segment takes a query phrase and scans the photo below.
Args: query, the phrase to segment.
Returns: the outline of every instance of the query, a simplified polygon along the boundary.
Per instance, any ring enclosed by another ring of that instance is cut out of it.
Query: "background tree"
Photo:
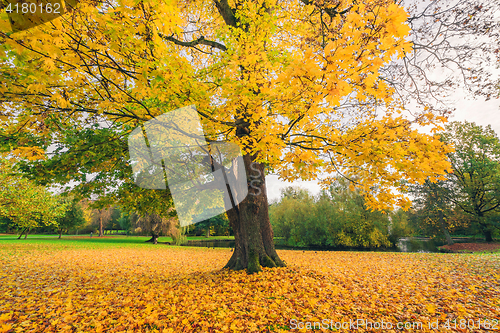
[[[94,208],[92,211],[92,224],[93,226],[97,226],[97,228],[99,232],[99,237],[102,237],[104,234],[104,226],[111,221],[111,216],[112,210],[111,206],[106,208],[102,207],[100,208]]]
[[[389,226],[389,239],[391,243],[396,244],[400,238],[413,236],[415,233],[415,229],[411,222],[410,217],[410,211],[405,211],[401,209],[397,209],[389,214],[390,221]]]
[[[140,233],[146,233],[151,235],[151,239],[145,242],[152,242],[153,244],[157,244],[157,240],[160,235],[164,235],[172,237],[174,241],[177,245],[181,244],[185,238],[181,233],[178,219],[174,217],[166,218],[153,213],[154,214],[145,214],[141,216],[137,214],[132,215],[131,221],[133,226],[135,227],[135,232]]]
[[[497,217],[500,212],[500,143],[496,134],[490,126],[483,127],[471,122],[452,122],[446,126],[446,130],[442,135],[443,142],[454,145],[455,151],[447,154],[452,166],[453,173],[448,176],[447,186],[449,187],[448,196],[450,200],[464,211],[472,216],[473,220],[488,242],[492,241],[493,232],[500,229],[500,225]]]
[[[391,246],[389,239],[389,219],[388,212],[375,210],[372,210],[359,190],[354,189],[348,180],[340,178],[329,188],[328,196],[322,196],[326,204],[330,203],[334,208],[334,210],[341,212],[339,225],[341,226],[338,236],[339,241],[348,246],[359,247],[387,247]]]
[[[57,230],[60,238],[63,232],[67,232],[71,229],[75,229],[79,227],[85,225],[86,221],[84,217],[84,213],[81,207],[79,202],[73,198],[67,198],[66,201],[69,201],[67,209],[63,216],[58,218],[56,221],[55,229]]]
[[[85,220],[85,224],[82,227],[82,232],[85,233],[89,233],[93,231],[94,231],[94,227],[92,225],[92,212],[93,210],[91,206],[91,201],[87,199],[81,199],[79,202],[81,207],[83,211],[83,216]]]
[[[359,192],[351,190],[346,180],[340,179],[327,191],[315,198],[301,188],[288,188],[282,191],[281,201],[271,206],[270,211],[271,221],[277,237],[283,237],[286,245],[303,247],[307,246],[351,248],[366,248],[387,247],[391,246],[388,236],[388,228],[389,222],[388,215],[378,211],[370,211],[366,205],[363,197]]]
[[[60,182],[67,183],[76,178],[87,184],[85,169],[114,170],[105,190],[99,191],[102,198],[111,193],[127,166],[121,150],[117,155],[103,143],[118,141],[98,139],[123,137],[133,128],[166,111],[190,104],[196,105],[209,141],[224,140],[238,144],[244,152],[245,166],[249,177],[251,164],[260,174],[260,188],[250,187],[247,199],[227,214],[236,237],[236,247],[227,267],[255,272],[262,266],[284,266],[274,249],[272,231],[268,217],[264,167],[287,180],[310,179],[321,173],[329,174],[340,172],[350,178],[357,177],[357,185],[370,207],[387,208],[395,204],[408,207],[409,201],[404,195],[395,193],[392,189],[404,187],[402,179],[417,183],[442,172],[449,166],[439,158],[448,150],[435,137],[419,133],[412,125],[435,125],[444,119],[430,108],[413,115],[401,114],[402,105],[394,99],[396,76],[382,74],[382,65],[397,57],[408,55],[413,50],[406,38],[409,32],[406,14],[400,6],[389,0],[351,1],[239,1],[235,3],[203,0],[176,3],[152,1],[145,4],[123,0],[89,7],[84,3],[63,17],[27,31],[0,35],[1,63],[0,101],[10,104],[4,116],[17,120],[5,123],[3,135],[11,139],[14,150],[18,147],[45,148],[57,141],[71,142],[70,133],[85,132],[108,120],[112,129],[92,132],[89,143],[82,144],[78,135],[70,146],[94,146],[94,156],[81,148],[77,160],[64,159],[76,172],[52,172],[42,164],[30,166],[32,175],[39,173],[50,179],[70,177]],[[96,187],[94,183],[79,187],[85,189]],[[443,42],[432,46],[439,49]]]
[[[418,216],[419,223],[426,226],[425,230],[428,235],[429,231],[432,235],[436,230],[445,238],[448,245],[454,244],[449,231],[452,226],[450,224],[451,220],[449,220],[453,213],[453,204],[450,202],[449,197],[450,191],[446,186],[445,182],[441,181],[433,182],[427,180],[421,185],[417,184],[411,187],[411,192],[415,197],[414,204],[415,210],[414,214]]]
[[[29,231],[43,225],[44,226],[55,225],[57,222],[57,218],[61,217],[66,211],[67,205],[63,200],[49,192],[45,187],[37,185],[20,175],[8,160],[0,160],[0,216],[7,218],[11,229],[16,229],[21,231],[19,238],[24,234],[26,239]]]
[[[116,206],[112,206],[110,209],[110,217],[106,224],[105,225],[105,230],[106,230],[110,233],[114,230],[118,230],[120,227],[119,220],[121,216],[121,212],[120,208]]]
[[[118,221],[119,226],[120,225],[121,230],[125,230],[126,234],[128,235],[131,230],[132,226],[131,224],[132,214],[123,211],[122,210],[119,218]]]
[[[12,228],[13,224],[10,219],[4,216],[0,216],[0,232],[5,233],[10,233],[14,231],[10,228]]]
[[[226,213],[223,213],[197,223],[194,226],[194,232],[198,234],[200,230],[205,233],[206,237],[210,237],[211,229],[213,229],[216,235],[229,235],[230,231],[229,222]],[[208,212],[211,210],[207,210]]]
[[[284,198],[291,199],[306,199],[311,197],[311,195],[306,189],[296,186],[288,186],[280,190],[280,194],[281,200],[286,199]]]

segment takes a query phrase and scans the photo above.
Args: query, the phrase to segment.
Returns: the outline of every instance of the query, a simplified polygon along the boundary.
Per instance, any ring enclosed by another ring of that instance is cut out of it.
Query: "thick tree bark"
[[[265,181],[264,165],[254,162],[253,157],[246,154],[243,158],[247,175],[248,183],[248,194],[246,198],[234,208],[227,212],[228,217],[235,236],[235,246],[233,254],[225,268],[237,270],[246,269],[248,273],[253,273],[261,271],[261,267],[284,267],[285,263],[278,256],[275,249],[273,239],[273,233],[269,219],[267,197]]]
[[[30,228],[27,228],[26,231],[24,239],[27,239],[27,236],[30,230]]]
[[[62,229],[59,229],[59,237],[58,237],[60,240],[62,233]]]
[[[261,267],[282,267],[286,264],[279,258],[274,247],[273,234],[269,219],[267,197],[265,181],[264,165],[255,162],[255,155],[244,154],[243,158],[248,182],[248,194],[245,199],[227,212],[228,217],[235,236],[235,248],[233,254],[225,268],[238,270],[246,269],[249,274],[261,271]],[[239,23],[245,32],[248,28],[248,24],[240,21],[235,15],[227,0],[215,0],[215,5],[227,25],[237,27]],[[236,129],[236,136],[241,137],[249,135],[250,131],[244,119],[246,115],[242,113],[237,121],[239,124]],[[241,71],[246,72],[245,68],[240,64]],[[241,79],[245,79],[244,73]]]
[[[210,236],[210,227],[207,227],[206,233],[206,237],[209,238]]]
[[[441,229],[445,236],[448,245],[453,245],[454,243],[449,232],[444,220],[444,215],[442,210],[439,210],[439,222]]]

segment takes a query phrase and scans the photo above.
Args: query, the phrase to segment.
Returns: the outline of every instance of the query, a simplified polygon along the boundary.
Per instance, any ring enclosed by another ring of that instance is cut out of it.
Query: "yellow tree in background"
[[[236,238],[235,252],[226,267],[257,272],[263,267],[284,266],[274,249],[272,229],[269,222],[265,180],[266,168],[286,180],[316,179],[322,175],[341,174],[354,180],[371,208],[382,209],[397,205],[408,207],[410,201],[393,189],[404,189],[404,181],[422,182],[428,177],[439,177],[449,165],[442,158],[448,150],[436,137],[418,132],[413,125],[437,125],[445,119],[427,110],[411,118],[405,117],[400,105],[393,99],[394,91],[378,74],[383,65],[412,51],[406,12],[391,0],[341,1],[337,0],[181,0],[119,1],[82,2],[72,11],[55,20],[28,30],[12,33],[5,15],[1,25],[0,84],[1,118],[4,137],[19,135],[18,144],[32,154],[40,154],[39,141],[51,141],[65,135],[68,128],[83,128],[105,121],[124,132],[172,109],[194,104],[201,118],[208,141],[222,140],[238,144],[241,148],[248,178],[253,180],[246,199],[227,213]],[[28,133],[40,140],[25,140],[17,133]],[[104,163],[111,168],[114,162],[112,158]],[[325,175],[323,182],[330,182],[334,179]]]
[[[19,239],[24,233],[25,239],[31,230],[41,226],[58,226],[58,218],[64,216],[68,206],[67,202],[49,192],[45,187],[39,186],[15,172],[15,169],[5,160],[0,163],[0,217],[7,217],[11,222],[11,227],[20,231]]]

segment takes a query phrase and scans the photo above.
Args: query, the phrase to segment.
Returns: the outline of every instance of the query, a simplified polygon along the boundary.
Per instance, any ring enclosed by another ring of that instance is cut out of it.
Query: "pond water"
[[[437,244],[432,240],[425,238],[401,238],[398,242],[397,247],[386,249],[375,249],[370,251],[391,252],[413,252],[428,253],[439,252],[437,247],[444,244],[439,243]],[[188,242],[185,246],[208,247],[215,247],[234,248],[235,244],[235,240],[216,240],[214,241],[205,240],[201,241]],[[286,249],[309,250],[330,250],[330,249],[308,248],[294,248],[277,244],[276,249]],[[356,251],[360,251],[360,249],[342,249],[342,251],[351,250]],[[332,249],[334,251],[339,251],[339,249]]]
[[[396,246],[398,252],[411,252],[428,253],[439,252],[437,246],[441,246],[443,244],[436,244],[433,240],[429,239],[419,238],[420,239],[412,238],[400,238]]]

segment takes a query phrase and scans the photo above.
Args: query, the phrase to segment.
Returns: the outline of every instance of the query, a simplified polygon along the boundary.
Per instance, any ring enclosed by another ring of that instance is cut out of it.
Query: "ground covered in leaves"
[[[500,331],[500,254],[424,254],[349,252],[279,251],[279,255],[288,263],[288,268],[268,269],[253,275],[221,269],[230,257],[231,250],[146,245],[127,247],[81,247],[44,243],[14,242],[4,243],[0,242],[0,332],[262,332],[315,331],[370,331],[391,331],[437,332],[456,331],[471,332]]]

